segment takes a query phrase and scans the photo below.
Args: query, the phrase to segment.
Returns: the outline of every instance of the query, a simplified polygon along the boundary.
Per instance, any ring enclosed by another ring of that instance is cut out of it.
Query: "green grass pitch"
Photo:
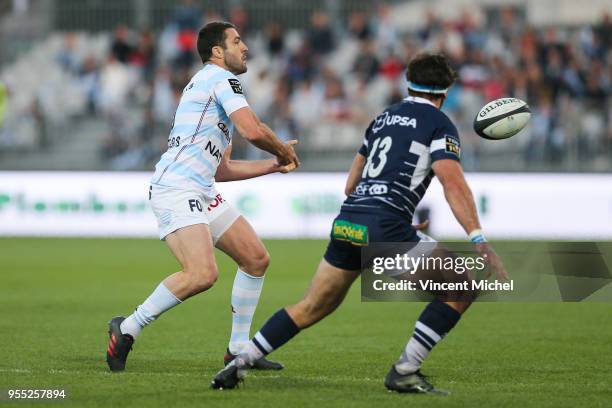
[[[431,354],[423,369],[438,387],[452,391],[451,397],[388,394],[381,381],[392,363],[399,355],[423,306],[415,303],[361,303],[357,281],[341,308],[326,320],[305,331],[271,356],[287,365],[283,372],[250,372],[242,389],[231,391],[213,391],[208,388],[212,376],[220,368],[231,325],[229,301],[235,267],[229,258],[219,254],[220,278],[215,287],[170,311],[142,333],[135,345],[125,373],[111,375],[104,360],[107,321],[114,315],[130,313],[168,273],[177,270],[177,265],[164,244],[156,240],[88,239],[0,239],[0,298],[2,351],[0,361],[0,388],[67,388],[70,399],[53,406],[226,407],[297,407],[301,406],[406,407],[456,406],[521,407],[610,406],[612,369],[610,306],[604,303],[481,303],[473,306],[455,329]],[[272,260],[252,330],[257,330],[274,311],[301,298],[326,245],[324,241],[266,241]]]

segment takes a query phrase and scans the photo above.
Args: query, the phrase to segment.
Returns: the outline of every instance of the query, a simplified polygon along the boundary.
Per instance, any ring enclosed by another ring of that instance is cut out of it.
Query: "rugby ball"
[[[515,98],[501,98],[488,103],[479,111],[474,120],[473,127],[477,134],[482,137],[487,139],[494,140],[506,139],[516,134],[524,128],[530,119],[531,113],[529,107],[525,101]]]

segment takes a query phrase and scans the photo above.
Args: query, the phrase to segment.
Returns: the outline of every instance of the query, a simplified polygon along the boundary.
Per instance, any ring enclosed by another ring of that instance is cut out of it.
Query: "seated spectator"
[[[359,77],[367,81],[373,79],[378,73],[380,64],[375,52],[375,44],[371,41],[366,40],[359,43],[359,51],[353,63],[353,72]]]
[[[351,35],[356,39],[362,41],[366,41],[372,39],[372,30],[364,12],[362,11],[353,11],[350,15],[348,21],[348,30]]]
[[[265,32],[267,44],[266,48],[268,53],[273,56],[278,56],[284,52],[284,33],[283,28],[281,24],[275,21],[273,21],[266,26],[264,30]]]
[[[115,29],[111,47],[111,52],[115,59],[119,62],[123,64],[127,64],[131,55],[133,51],[133,47],[129,39],[129,33],[128,28],[124,25],[118,25]]]
[[[335,41],[333,32],[330,26],[330,20],[328,15],[321,11],[316,11],[312,13],[311,22],[311,26],[307,35],[308,39],[309,47],[313,50],[315,54],[325,55],[332,51],[335,47]]]
[[[62,48],[56,56],[56,60],[62,68],[71,73],[75,74],[79,72],[81,68],[81,62],[78,54],[76,49],[77,47],[77,37],[75,33],[71,32],[71,33],[66,34]]]

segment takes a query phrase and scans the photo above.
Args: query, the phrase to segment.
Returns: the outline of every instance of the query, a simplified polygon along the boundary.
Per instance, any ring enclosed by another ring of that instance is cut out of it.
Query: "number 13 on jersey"
[[[392,139],[389,135],[381,138],[377,138],[374,142],[371,150],[363,170],[362,178],[374,178],[380,175],[387,161],[387,156],[392,144]],[[378,164],[373,163],[375,157],[378,157]]]

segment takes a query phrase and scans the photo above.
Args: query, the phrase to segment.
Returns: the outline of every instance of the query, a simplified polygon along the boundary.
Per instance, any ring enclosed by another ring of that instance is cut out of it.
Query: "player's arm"
[[[361,146],[352,163],[347,180],[345,187],[345,193],[347,197],[354,192],[361,179],[363,171],[367,160],[368,152],[368,137],[371,131],[374,121],[372,121],[369,125],[365,132],[365,135]]]
[[[366,157],[360,153],[357,153],[352,163],[346,183],[345,190],[346,197],[353,193],[358,184],[361,179],[362,174],[366,161]]]
[[[221,162],[216,172],[215,179],[218,182],[222,182],[242,180],[257,177],[276,172],[287,173],[297,168],[292,163],[284,166],[280,165],[277,159],[261,160],[248,161],[231,159],[231,151],[232,147],[230,144],[225,152]],[[289,144],[294,145],[298,141],[290,141]]]
[[[480,224],[472,193],[466,182],[460,162],[461,151],[459,134],[454,124],[444,115],[440,113],[439,118],[440,126],[435,131],[430,146],[430,156],[432,163],[431,167],[443,187],[446,199],[449,204],[454,215],[471,239],[473,238],[472,233],[480,231]],[[482,240],[485,238],[481,232]]]
[[[446,200],[449,204],[454,215],[466,232],[468,234],[481,228],[475,204],[472,193],[465,179],[461,166],[458,161],[447,159],[434,161],[432,168],[443,187]]]
[[[458,161],[450,159],[444,159],[433,162],[432,168],[443,187],[445,197],[455,217],[476,245],[479,251],[486,256],[488,261],[498,278],[506,280],[508,276],[499,257],[488,243],[484,239],[473,196],[464,176],[461,165]]]
[[[221,105],[223,109],[235,126],[240,134],[251,143],[257,147],[272,154],[277,157],[280,164],[285,165],[293,164],[297,168],[299,165],[299,161],[295,152],[292,144],[283,143],[269,127],[260,121],[258,117],[249,106],[244,95],[240,82],[235,76],[227,73],[227,77],[222,77],[214,85],[213,93],[217,103]]]
[[[248,106],[239,109],[230,114],[230,118],[241,135],[251,143],[257,147],[272,154],[277,157],[278,161],[282,166],[292,164],[296,167],[300,165],[299,160],[293,148],[293,144],[283,143],[267,125],[260,121],[256,114]]]

